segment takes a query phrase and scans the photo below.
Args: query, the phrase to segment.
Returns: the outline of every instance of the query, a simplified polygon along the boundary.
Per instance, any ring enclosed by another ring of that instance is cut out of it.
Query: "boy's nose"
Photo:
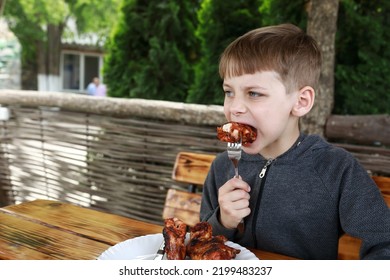
[[[235,98],[233,102],[231,104],[230,111],[233,115],[238,116],[245,113],[247,110],[245,104],[239,98]]]

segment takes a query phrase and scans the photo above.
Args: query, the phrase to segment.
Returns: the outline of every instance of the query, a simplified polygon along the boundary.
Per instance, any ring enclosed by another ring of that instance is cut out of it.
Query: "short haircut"
[[[254,74],[255,72],[270,71],[275,71],[280,75],[281,81],[286,87],[287,92],[298,90],[305,86],[310,86],[317,90],[321,67],[321,52],[315,40],[293,24],[282,24],[280,25],[264,27],[252,30],[239,37],[228,46],[222,54],[220,59],[219,72],[221,78],[239,76],[245,74]]]

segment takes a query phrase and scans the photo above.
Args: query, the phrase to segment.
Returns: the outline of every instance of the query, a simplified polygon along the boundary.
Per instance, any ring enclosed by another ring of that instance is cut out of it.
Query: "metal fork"
[[[238,164],[241,157],[242,148],[241,137],[239,142],[232,143],[228,142],[227,145],[227,150],[229,159],[231,160],[234,166],[235,170],[235,177],[237,178],[239,177],[238,168]]]
[[[163,236],[163,240],[162,243],[161,243],[159,248],[156,253],[155,257],[152,259],[157,260],[162,260],[164,258],[165,252],[165,241]]]
[[[232,143],[228,142],[227,145],[227,151],[229,159],[231,160],[234,166],[235,170],[235,177],[238,178],[239,178],[238,167],[239,160],[241,159],[242,147],[242,139],[240,136],[240,141],[238,142]],[[238,225],[237,228],[241,234],[242,233],[244,232],[244,219],[242,219]]]

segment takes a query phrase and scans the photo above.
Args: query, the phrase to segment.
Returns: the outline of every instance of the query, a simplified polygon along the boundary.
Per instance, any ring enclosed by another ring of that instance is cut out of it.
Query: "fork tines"
[[[232,157],[234,157],[236,159],[240,159],[241,155],[241,148],[242,146],[240,142],[230,143],[230,141],[227,145],[227,150],[229,158]]]
[[[228,142],[227,147],[227,151],[229,159],[231,160],[234,166],[235,172],[235,177],[239,178],[238,169],[238,163],[241,158],[241,154],[242,148],[241,142],[232,143]]]

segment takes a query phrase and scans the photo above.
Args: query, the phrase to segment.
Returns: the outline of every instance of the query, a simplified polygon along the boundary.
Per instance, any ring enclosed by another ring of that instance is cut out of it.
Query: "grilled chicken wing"
[[[206,222],[200,222],[191,228],[190,235],[190,240],[187,246],[187,255],[193,260],[229,260],[235,258],[238,253],[239,255],[240,250],[228,246],[224,244],[227,240],[227,238],[221,235],[216,236],[212,236],[212,228],[210,224]]]
[[[257,130],[253,127],[249,125],[235,122],[228,122],[221,126],[217,127],[217,136],[219,140],[226,142],[239,142],[241,137],[243,145],[251,143],[255,141],[257,136]]]
[[[186,235],[186,224],[180,220],[176,218],[168,218],[170,219],[165,219],[164,223],[165,225],[163,230],[163,234],[165,243],[165,247],[164,251],[168,260],[181,260],[185,259],[186,255],[185,237]]]

